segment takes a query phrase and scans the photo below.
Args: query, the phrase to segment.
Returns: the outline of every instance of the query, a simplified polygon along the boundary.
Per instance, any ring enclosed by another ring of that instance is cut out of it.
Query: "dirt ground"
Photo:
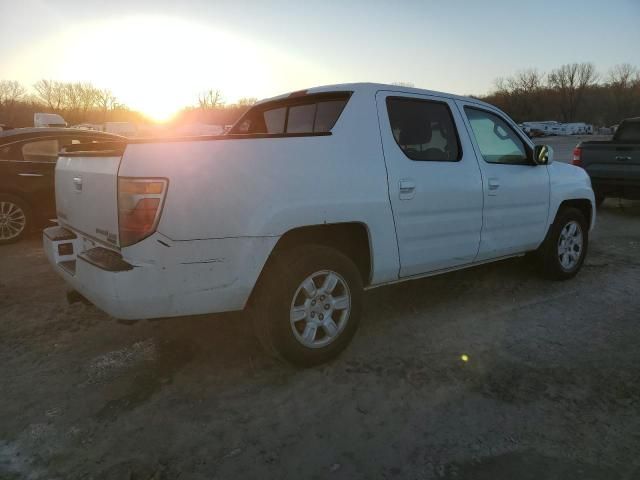
[[[439,479],[640,479],[640,204],[609,199],[600,210],[586,265],[576,279],[558,284],[541,279],[528,259],[518,259],[366,292],[364,319],[351,347],[332,364],[300,371],[264,356],[243,315],[235,314],[122,324],[86,304],[66,305],[65,286],[45,261],[39,237],[0,249],[0,479],[341,479],[364,478]]]

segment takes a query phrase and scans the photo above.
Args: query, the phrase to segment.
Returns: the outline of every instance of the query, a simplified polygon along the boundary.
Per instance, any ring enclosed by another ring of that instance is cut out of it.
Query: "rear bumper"
[[[188,242],[173,242],[156,234],[121,253],[103,248],[78,234],[61,227],[50,227],[43,232],[44,250],[52,266],[70,286],[102,310],[114,317],[124,319],[139,319],[169,317],[239,310],[244,307],[262,268],[271,250],[277,241],[276,237],[203,240]],[[68,244],[73,246],[72,252]]]

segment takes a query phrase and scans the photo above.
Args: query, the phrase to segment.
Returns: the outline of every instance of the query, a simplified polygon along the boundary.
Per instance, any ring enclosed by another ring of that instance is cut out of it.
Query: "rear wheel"
[[[12,243],[20,240],[27,233],[30,226],[30,212],[27,204],[17,197],[5,194],[0,194],[0,245]]]
[[[549,231],[546,239],[539,251],[544,272],[548,277],[559,280],[564,280],[574,277],[581,268],[587,253],[588,245],[588,224],[582,212],[575,208],[566,208],[559,211],[554,222]]]
[[[293,364],[301,366],[311,366],[326,362],[338,355],[349,343],[358,327],[362,301],[362,279],[356,266],[349,258],[337,250],[319,245],[309,245],[295,248],[289,251],[276,253],[258,287],[257,298],[251,308],[257,335],[265,348]]]

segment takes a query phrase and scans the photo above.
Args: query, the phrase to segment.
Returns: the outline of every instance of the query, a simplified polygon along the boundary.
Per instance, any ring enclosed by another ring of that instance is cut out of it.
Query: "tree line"
[[[580,121],[600,126],[608,126],[619,123],[622,119],[634,116],[640,116],[640,70],[635,66],[627,63],[614,66],[604,74],[600,74],[592,63],[568,63],[546,73],[533,69],[522,70],[509,77],[496,79],[494,92],[479,98],[502,109],[517,122],[542,120],[557,120],[565,122],[575,122]]]
[[[145,123],[149,121],[142,113],[132,110],[120,101],[107,89],[100,89],[87,82],[65,82],[42,79],[33,84],[30,90],[16,80],[0,80],[0,124],[16,127],[32,126],[34,112],[58,113],[71,125],[86,123],[103,123],[109,121],[126,121],[138,123]],[[198,95],[194,105],[183,108],[173,119],[173,123],[207,123],[224,125],[234,123],[257,99],[250,97],[242,98],[235,103],[227,104],[220,90],[210,89]]]
[[[545,73],[535,69],[521,70],[511,76],[496,79],[494,90],[489,94],[477,97],[502,109],[518,122],[541,120],[559,120],[565,122],[583,121],[598,126],[609,126],[631,116],[640,116],[640,70],[636,66],[626,63],[615,66],[604,74],[600,74],[592,63],[568,63]],[[133,111],[119,101],[110,90],[97,88],[88,82],[64,82],[41,79],[28,89],[15,80],[0,80],[0,123],[18,127],[32,125],[34,112],[60,113],[69,124],[89,123],[102,123],[106,121],[127,121],[142,123],[148,121],[141,113]],[[220,90],[210,89],[199,94],[193,105],[183,108],[173,119],[173,123],[204,123],[226,125],[234,123],[257,99],[248,97],[227,105]]]
[[[120,103],[110,90],[97,88],[88,82],[64,82],[42,79],[33,84],[30,91],[21,84],[13,80],[0,80],[0,123],[13,126],[29,126],[33,124],[33,114],[37,112],[57,113],[62,115],[70,124],[75,124],[88,122],[97,123],[108,121],[120,121],[140,118],[140,115]]]

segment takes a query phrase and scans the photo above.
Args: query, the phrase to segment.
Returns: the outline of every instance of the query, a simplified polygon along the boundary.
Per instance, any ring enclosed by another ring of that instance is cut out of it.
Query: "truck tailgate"
[[[640,146],[627,144],[617,144],[614,142],[586,142],[581,146],[582,150],[582,165],[592,178],[613,179],[617,178],[636,179],[640,179]]]
[[[66,156],[62,156],[58,159],[55,175],[55,183],[57,214],[59,220],[62,225],[101,242],[115,247],[119,246],[118,235],[118,215],[117,198],[118,170],[122,156],[113,156],[93,155],[88,151],[86,154]]]

